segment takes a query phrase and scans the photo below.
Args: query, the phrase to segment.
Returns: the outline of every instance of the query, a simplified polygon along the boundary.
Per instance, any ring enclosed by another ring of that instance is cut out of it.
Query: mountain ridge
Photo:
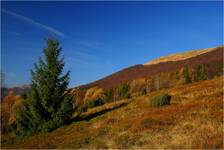
[[[95,86],[98,86],[107,89],[107,88],[111,88],[123,83],[128,82],[135,79],[140,78],[149,77],[147,76],[155,75],[162,72],[167,72],[176,71],[180,69],[185,66],[189,66],[190,68],[194,68],[201,64],[207,64],[212,69],[210,70],[214,70],[215,69],[211,67],[211,64],[214,64],[217,68],[217,64],[222,64],[223,62],[223,46],[217,46],[219,47],[209,48],[213,50],[211,50],[196,56],[181,60],[175,61],[160,62],[160,63],[148,65],[140,64],[129,67],[126,68],[100,79],[90,83],[79,86],[77,87],[80,88],[87,88]],[[212,71],[211,72],[212,75]]]

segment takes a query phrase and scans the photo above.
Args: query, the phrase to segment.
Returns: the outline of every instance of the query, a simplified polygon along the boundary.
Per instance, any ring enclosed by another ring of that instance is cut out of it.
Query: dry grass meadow
[[[223,94],[223,77],[218,77],[213,79],[190,84],[182,85],[153,92],[147,95],[108,104],[91,109],[84,114],[80,114],[82,119],[71,124],[57,129],[50,133],[41,134],[29,137],[23,140],[15,140],[12,135],[2,135],[2,148],[75,148],[156,148],[207,148],[211,149],[218,148],[223,149]],[[169,93],[172,96],[171,105],[159,107],[160,108],[149,108],[147,104],[148,98],[161,92]]]

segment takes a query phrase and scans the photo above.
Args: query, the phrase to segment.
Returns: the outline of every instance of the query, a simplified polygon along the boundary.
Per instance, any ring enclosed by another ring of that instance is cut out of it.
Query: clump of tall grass
[[[166,105],[170,105],[171,97],[169,94],[165,93],[162,93],[158,95],[153,97],[149,97],[148,102],[148,104],[150,108],[153,107],[158,107]]]

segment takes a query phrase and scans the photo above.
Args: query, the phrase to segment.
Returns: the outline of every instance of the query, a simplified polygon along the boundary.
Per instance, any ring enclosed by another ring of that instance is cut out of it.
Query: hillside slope
[[[111,75],[96,81],[89,84],[83,85],[79,87],[82,88],[87,88],[95,86],[98,86],[104,88],[112,88],[122,83],[128,82],[138,78],[146,78],[160,73],[173,72],[177,71],[186,66],[188,66],[191,68],[195,68],[199,65],[203,64],[207,67],[209,75],[207,75],[212,77],[215,75],[219,72],[223,65],[223,46],[222,46],[207,50],[202,50],[202,52],[194,51],[194,56],[192,53],[190,56],[193,56],[189,58],[189,54],[190,52],[185,53],[181,54],[181,58],[187,58],[185,59],[179,59],[175,61],[171,61],[171,59],[165,59],[168,61],[149,65],[136,65],[122,70],[115,73]]]
[[[50,133],[36,135],[28,138],[22,141],[8,141],[9,137],[6,135],[2,137],[2,148],[84,148],[212,148],[224,148],[223,143],[223,77],[219,77],[213,79],[190,84],[176,86],[176,87],[164,89],[160,91],[153,92],[145,96],[138,97],[133,99],[128,104],[113,110],[104,113],[87,120],[80,121],[58,129]],[[147,105],[148,96],[156,95],[161,92],[166,92],[172,95],[171,105],[158,108],[153,108],[149,109]],[[99,106],[99,110],[101,108],[107,106]]]

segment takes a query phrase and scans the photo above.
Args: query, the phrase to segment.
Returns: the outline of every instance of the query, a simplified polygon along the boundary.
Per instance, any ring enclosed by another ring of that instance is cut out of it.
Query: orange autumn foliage
[[[9,125],[14,123],[15,121],[16,111],[22,106],[23,100],[21,97],[22,96],[16,95],[12,92],[14,91],[10,91],[7,96],[4,97],[1,103],[1,118],[2,128],[4,128]]]

